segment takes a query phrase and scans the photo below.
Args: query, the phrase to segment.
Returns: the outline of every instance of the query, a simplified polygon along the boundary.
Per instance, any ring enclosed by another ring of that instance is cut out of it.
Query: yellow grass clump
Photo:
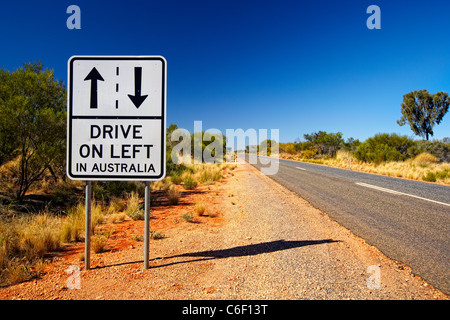
[[[436,157],[429,153],[425,152],[416,156],[413,161],[416,163],[421,164],[427,164],[434,163],[438,163],[439,161]]]
[[[141,206],[139,196],[137,193],[133,192],[132,193],[128,195],[128,199],[127,206],[125,210],[126,215],[128,215],[131,219],[136,220],[144,220],[145,218],[145,213]]]
[[[197,203],[195,206],[195,212],[200,216],[201,216],[205,213],[206,207],[204,203]]]
[[[380,164],[368,163],[359,161],[348,152],[339,150],[335,158],[325,159],[320,159],[320,164],[346,169],[349,167],[349,157],[351,162],[351,170],[377,174],[422,181],[434,182],[447,185],[450,184],[450,163],[440,163],[436,157],[428,153],[424,153],[420,154],[413,159],[409,159],[405,161],[398,161],[384,162]],[[291,155],[284,154],[280,157],[300,161],[305,159],[296,158]]]
[[[47,212],[43,212],[38,214],[30,216],[22,216],[11,218],[0,219],[0,285],[7,285],[22,282],[32,277],[43,269],[42,259],[46,253],[53,251],[59,248],[61,244],[60,239],[60,220]]]
[[[85,225],[85,206],[83,203],[79,203],[78,205],[70,209],[67,216],[66,221],[62,227],[60,237],[63,242],[79,241],[84,237]],[[91,233],[93,234],[97,226],[105,221],[105,217],[102,211],[102,207],[94,201],[91,205]]]
[[[167,191],[167,195],[169,203],[169,204],[174,205],[178,204],[179,202],[180,196],[181,198],[181,193],[178,191],[173,187]]]

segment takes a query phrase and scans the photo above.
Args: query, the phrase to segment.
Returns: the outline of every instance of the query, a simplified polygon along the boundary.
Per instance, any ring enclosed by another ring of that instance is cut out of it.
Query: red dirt
[[[224,224],[222,202],[226,197],[221,190],[216,196],[216,192],[226,183],[226,178],[214,185],[200,185],[194,190],[185,190],[180,186],[176,186],[177,190],[182,194],[178,205],[169,205],[164,191],[152,191],[152,197],[155,197],[155,205],[152,204],[151,211],[150,230],[165,234],[169,234],[181,232],[194,228],[217,228]],[[66,280],[69,276],[65,271],[70,265],[77,265],[83,273],[84,265],[82,258],[84,254],[84,241],[71,244],[66,244],[57,252],[53,252],[46,257],[51,262],[46,265],[44,270],[45,274],[39,278],[15,285],[0,289],[0,300],[23,299],[66,299],[64,292],[72,291],[66,287]],[[99,253],[91,252],[91,270],[93,270],[114,264],[124,252],[143,246],[144,220],[134,221],[127,217],[123,222],[102,224],[96,228],[93,238],[103,236],[106,240],[105,252]],[[137,262],[129,261],[123,263],[128,265],[128,276],[133,279],[144,277],[142,261]],[[195,213],[195,205],[201,201],[207,206],[204,215],[200,216]],[[184,221],[181,215],[189,213],[194,214],[194,220],[190,223]],[[159,240],[151,240],[151,246],[155,246]],[[89,273],[84,273],[83,279],[90,278]],[[176,290],[176,285],[169,289]],[[35,291],[38,286],[40,292]]]

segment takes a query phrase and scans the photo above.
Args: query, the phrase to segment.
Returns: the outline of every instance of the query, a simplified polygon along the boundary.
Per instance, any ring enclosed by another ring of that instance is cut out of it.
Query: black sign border
[[[93,180],[100,181],[109,181],[113,180],[126,181],[155,181],[162,180],[166,175],[166,114],[166,60],[161,56],[72,56],[68,62],[68,108],[67,112],[68,116],[67,131],[67,157],[66,166],[67,176],[73,180],[84,180],[89,181]],[[145,176],[141,175],[134,176],[130,175],[88,175],[72,174],[72,120],[81,117],[73,116],[73,63],[78,60],[86,60],[101,61],[106,60],[115,61],[119,60],[128,61],[160,61],[162,64],[162,87],[161,116],[150,117],[116,116],[108,116],[104,117],[92,116],[81,116],[85,119],[97,119],[101,118],[118,119],[156,119],[161,120],[161,166],[162,170],[160,175],[149,175]]]

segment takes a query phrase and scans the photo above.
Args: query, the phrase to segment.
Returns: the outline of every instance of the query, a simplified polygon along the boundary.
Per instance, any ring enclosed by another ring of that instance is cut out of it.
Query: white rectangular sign
[[[74,56],[68,60],[68,118],[67,151],[67,175],[74,180],[142,180],[151,181],[163,179],[165,175],[166,93],[166,60],[160,56]]]

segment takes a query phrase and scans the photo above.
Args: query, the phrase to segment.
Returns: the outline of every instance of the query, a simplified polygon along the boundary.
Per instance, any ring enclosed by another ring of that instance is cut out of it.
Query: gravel
[[[88,271],[81,271],[81,289],[68,289],[66,283],[68,276],[65,271],[72,261],[62,259],[55,265],[55,271],[46,275],[41,279],[0,290],[0,298],[19,299],[249,299],[284,299],[449,299],[446,295],[435,289],[413,273],[409,267],[390,259],[293,193],[275,182],[247,164],[240,164],[228,181],[220,185],[215,205],[221,213],[216,218],[208,218],[211,223],[197,223],[179,222],[176,227],[163,231],[166,238],[150,242],[150,270],[142,270],[143,251],[141,242],[121,250],[91,257],[94,268]],[[376,266],[381,276],[380,288],[368,288],[368,280],[371,275],[367,271],[368,266]]]

